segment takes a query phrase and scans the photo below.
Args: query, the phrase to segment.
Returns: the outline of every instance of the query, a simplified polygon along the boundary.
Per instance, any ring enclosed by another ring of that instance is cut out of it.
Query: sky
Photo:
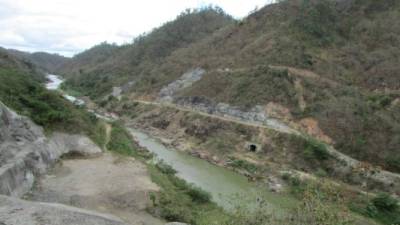
[[[66,56],[71,56],[104,41],[111,43],[123,44],[132,42],[133,38],[143,33],[148,32],[168,21],[172,20],[183,11],[188,8],[197,8],[211,4],[219,6],[236,18],[242,18],[257,7],[259,8],[269,3],[272,0],[0,0],[0,46],[29,52],[44,51],[51,53],[56,53]]]

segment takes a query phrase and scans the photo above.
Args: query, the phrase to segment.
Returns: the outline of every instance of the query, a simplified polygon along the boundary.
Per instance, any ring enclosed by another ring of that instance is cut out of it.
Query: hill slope
[[[395,171],[400,171],[400,158],[395,158],[400,148],[400,76],[398,76],[400,51],[400,28],[398,23],[392,23],[400,19],[400,5],[399,1],[347,0],[343,1],[323,0],[289,0],[267,6],[242,20],[234,22],[222,13],[210,10],[186,14],[145,36],[141,37],[132,45],[112,48],[112,54],[97,63],[83,63],[73,71],[61,70],[72,78],[67,83],[95,99],[100,99],[110,93],[113,86],[120,86],[133,81],[126,94],[135,98],[148,97],[155,99],[163,87],[179,78],[186,72],[198,67],[204,68],[206,72],[198,82],[176,93],[176,97],[184,98],[199,96],[215,102],[223,102],[242,107],[244,110],[255,105],[265,106],[272,103],[288,110],[285,119],[305,126],[305,130],[315,128],[330,138],[337,149],[358,159],[378,164]],[[215,18],[223,22],[215,23]],[[310,128],[310,121],[315,126]]]
[[[70,133],[85,134],[92,138],[99,146],[103,140],[103,133],[96,117],[86,112],[86,110],[77,108],[71,103],[62,97],[60,93],[48,90],[44,87],[43,83],[46,79],[44,75],[29,61],[22,61],[3,49],[0,49],[0,101],[20,114],[30,117],[35,123],[45,128],[47,132],[60,131]]]
[[[28,61],[33,64],[42,71],[45,72],[53,73],[69,60],[70,59],[57,54],[51,54],[44,52],[39,52],[31,53],[19,51],[17,50],[9,49],[8,52],[16,57],[20,60],[24,61]]]
[[[178,16],[174,21],[169,22],[147,34],[136,38],[133,44],[126,45],[119,47],[114,46],[103,43],[73,58],[71,62],[65,65],[59,72],[67,76],[72,77],[69,81],[69,83],[84,92],[95,98],[106,94],[111,90],[112,86],[120,85],[128,81],[144,79],[146,82],[157,83],[150,76],[152,69],[158,67],[169,56],[179,49],[185,48],[194,43],[210,35],[215,31],[233,22],[233,19],[218,8],[205,8],[201,10],[187,11]]]

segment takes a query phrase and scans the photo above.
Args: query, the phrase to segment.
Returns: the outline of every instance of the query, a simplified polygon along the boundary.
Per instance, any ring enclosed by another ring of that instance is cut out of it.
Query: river
[[[64,81],[58,75],[48,74],[47,77],[48,81],[46,84],[46,88],[50,90],[58,90],[62,93],[64,98],[73,103],[76,105],[84,105],[84,101],[77,98],[73,96],[67,94],[61,91],[60,88],[61,85]]]
[[[131,134],[134,136],[139,145],[146,148],[157,156],[157,158],[172,166],[177,172],[177,176],[197,186],[210,193],[217,204],[228,209],[235,205],[236,200],[243,201],[254,201],[261,196],[270,203],[270,209],[274,211],[282,211],[282,208],[286,208],[294,204],[294,200],[281,195],[273,193],[268,191],[266,184],[260,184],[258,185],[254,182],[249,182],[247,178],[239,174],[225,168],[214,165],[206,161],[178,151],[173,149],[169,149],[155,139],[140,131],[135,129],[130,129]]]
[[[283,208],[287,208],[296,203],[293,199],[276,193],[268,192],[266,184],[257,184],[253,182],[249,182],[247,178],[239,174],[225,168],[214,165],[206,161],[179,151],[173,149],[169,149],[155,139],[140,131],[135,129],[129,129],[134,138],[140,145],[156,155],[157,159],[162,160],[173,167],[177,172],[177,176],[203,189],[211,194],[214,202],[227,209],[231,208],[235,204],[237,200],[244,201],[251,201],[255,202],[257,197],[261,196],[269,202],[270,208],[275,214],[284,211]],[[52,90],[58,90],[63,81],[58,75],[48,75],[49,82],[46,87]],[[64,97],[72,102],[83,101],[63,93]]]

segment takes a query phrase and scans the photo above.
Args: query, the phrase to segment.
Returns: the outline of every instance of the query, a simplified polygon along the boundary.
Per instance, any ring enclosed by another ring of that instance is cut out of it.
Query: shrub
[[[256,173],[258,169],[257,166],[244,160],[237,159],[233,159],[229,166],[231,166],[235,168],[243,169],[249,172],[250,173]]]
[[[385,193],[380,193],[382,194],[378,194],[372,201],[373,205],[379,210],[383,211],[392,212],[396,211],[399,207],[399,203],[398,200],[390,196],[389,194]]]
[[[189,188],[188,192],[187,192],[188,194],[194,202],[201,203],[201,204],[210,202],[212,197],[211,197],[210,193],[209,193],[198,187],[191,185]]]
[[[305,143],[304,150],[304,154],[305,158],[312,160],[313,159],[321,160],[325,160],[329,159],[330,156],[328,151],[326,145],[312,138],[307,138]]]
[[[328,174],[324,169],[320,168],[319,167],[315,173],[316,176],[321,177],[327,177],[328,175]]]
[[[390,169],[394,170],[395,171],[400,171],[400,158],[399,156],[395,157],[397,156],[389,156],[391,157],[387,157],[386,160],[385,160]]]
[[[169,175],[175,175],[177,172],[173,167],[167,164],[162,160],[160,160],[156,165],[157,168],[163,173]]]

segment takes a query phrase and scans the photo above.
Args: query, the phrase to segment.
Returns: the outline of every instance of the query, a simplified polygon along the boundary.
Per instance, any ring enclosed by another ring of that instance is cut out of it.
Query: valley
[[[400,2],[395,0],[280,0],[271,2],[241,18],[229,15],[220,7],[212,5],[186,10],[171,20],[122,44],[103,42],[69,57],[43,52],[28,52],[0,47],[0,225],[292,225],[400,225],[400,63],[400,22]],[[56,48],[71,48],[69,43]]]

